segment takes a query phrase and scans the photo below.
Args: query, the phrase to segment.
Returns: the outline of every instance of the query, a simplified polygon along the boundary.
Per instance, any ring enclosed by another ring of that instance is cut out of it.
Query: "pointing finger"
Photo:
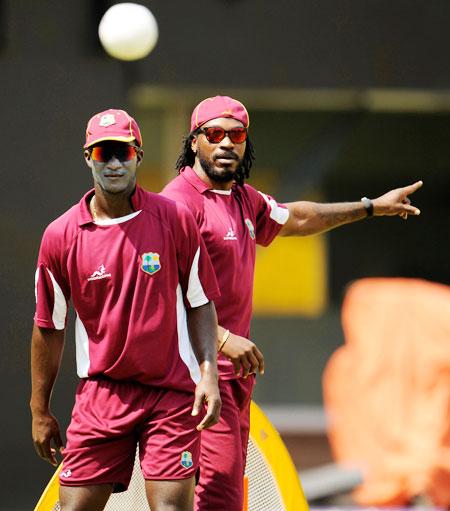
[[[405,191],[407,195],[409,195],[415,192],[420,188],[422,187],[423,183],[424,182],[420,180],[410,185],[405,187],[404,190]]]

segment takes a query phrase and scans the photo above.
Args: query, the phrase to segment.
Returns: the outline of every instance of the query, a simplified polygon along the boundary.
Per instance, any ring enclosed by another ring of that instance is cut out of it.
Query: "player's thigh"
[[[254,381],[236,380],[227,380],[219,382],[222,401],[221,415],[218,424],[206,430],[202,431],[201,438],[201,478],[207,472],[215,476],[235,478],[236,473],[243,474],[245,463],[249,430],[249,415],[251,395]]]
[[[112,491],[112,484],[101,484],[103,485],[71,486],[60,486],[59,497],[61,511],[83,511],[87,510],[92,511],[99,511],[103,510]]]
[[[196,428],[201,419],[191,415],[194,398],[193,394],[169,389],[160,390],[157,402],[147,420],[140,425],[140,434],[139,438],[141,469],[145,479],[155,481],[173,481],[188,479],[194,476],[199,466],[200,446],[200,433]]]
[[[145,484],[147,497],[150,507],[152,511],[192,511],[193,507],[194,489],[195,483],[194,476],[188,479],[174,480],[147,480]]]
[[[196,487],[195,510],[200,511],[218,510],[237,511],[242,511],[244,465],[240,426],[240,412],[233,397],[232,386],[226,382],[222,382],[220,387],[222,402],[221,416],[219,422],[211,428],[202,431],[201,438],[200,475],[199,482]]]

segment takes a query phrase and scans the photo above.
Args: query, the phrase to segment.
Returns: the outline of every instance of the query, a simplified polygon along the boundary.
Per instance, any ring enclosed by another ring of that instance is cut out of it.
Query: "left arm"
[[[220,416],[221,402],[218,384],[217,355],[217,318],[214,305],[211,301],[204,305],[187,310],[187,319],[189,332],[192,346],[200,367],[201,375],[201,381],[196,385],[194,407],[193,405],[192,415],[197,416],[204,401],[207,403],[207,411],[205,416],[196,428],[199,430],[209,428],[218,422]]]
[[[367,212],[362,202],[332,203],[327,204],[304,201],[299,201],[285,204],[289,211],[289,218],[280,231],[279,236],[304,236],[321,233],[343,225],[357,221],[366,217]],[[422,186],[422,180],[411,185],[390,191],[372,201],[374,216],[400,216],[406,219],[408,215],[420,215],[420,210],[412,205],[409,196]]]

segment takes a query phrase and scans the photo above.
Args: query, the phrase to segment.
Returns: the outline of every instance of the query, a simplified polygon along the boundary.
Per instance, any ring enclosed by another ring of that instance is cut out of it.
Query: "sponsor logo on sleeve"
[[[140,265],[141,270],[148,274],[153,275],[161,269],[160,254],[152,252],[148,252],[141,255],[141,267]]]
[[[60,476],[60,477],[65,478],[70,478],[72,476],[72,472],[71,469],[67,469],[68,470],[61,471]]]

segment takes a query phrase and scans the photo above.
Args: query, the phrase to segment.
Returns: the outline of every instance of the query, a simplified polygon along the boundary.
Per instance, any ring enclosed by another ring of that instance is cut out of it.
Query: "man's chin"
[[[210,167],[204,169],[208,177],[213,181],[221,183],[225,183],[233,181],[235,179],[236,171],[229,168],[217,167]]]

